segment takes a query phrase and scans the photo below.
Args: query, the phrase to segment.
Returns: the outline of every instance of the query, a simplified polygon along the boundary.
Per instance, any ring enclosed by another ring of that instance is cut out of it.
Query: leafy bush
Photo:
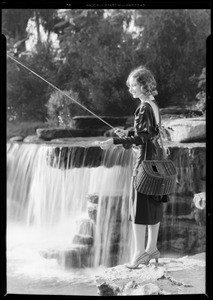
[[[7,64],[7,106],[8,118],[9,120],[24,121],[40,121],[45,122],[46,116],[47,116],[45,104],[50,94],[51,88],[42,80],[15,62],[8,59]],[[54,49],[48,44],[43,43],[38,52],[33,52],[31,56],[20,59],[23,65],[24,65],[45,79],[54,84],[54,78],[56,70],[56,65],[54,61]]]
[[[160,107],[176,105],[192,105],[193,100],[197,99],[196,108],[205,113],[205,90],[200,86],[197,92],[198,80],[193,82],[188,79],[194,74],[198,74],[206,62],[206,39],[210,34],[210,25],[211,15],[209,9],[167,9],[159,10],[139,9],[135,10],[117,9],[67,9],[58,15],[56,10],[36,10],[29,11],[25,10],[14,11],[4,10],[3,31],[9,36],[7,49],[13,48],[14,42],[19,41],[26,36],[26,20],[31,14],[40,17],[36,19],[38,33],[40,21],[47,31],[49,38],[56,29],[60,48],[54,48],[50,41],[46,43],[37,43],[35,51],[31,51],[30,57],[20,59],[26,66],[62,90],[77,92],[81,103],[99,115],[111,115],[118,116],[133,114],[138,102],[133,101],[125,83],[129,72],[139,65],[143,64],[150,68],[156,78],[158,93],[157,100]],[[52,92],[52,88],[8,59],[7,68],[7,102],[8,120],[25,121],[45,121],[47,117],[46,103]],[[57,112],[57,105],[51,102],[48,115],[50,123],[62,126],[71,126],[71,118],[69,114],[74,115],[74,110],[79,114],[88,114],[88,112],[74,105],[71,107],[65,100],[64,108]],[[127,30],[133,21],[134,32]],[[71,111],[67,112],[67,105]]]
[[[196,99],[198,99],[198,101],[196,105],[196,107],[198,110],[203,112],[204,115],[206,111],[206,68],[203,68],[202,71],[201,75],[198,78],[198,87],[200,90],[196,96]]]
[[[197,76],[193,75],[190,79],[191,81],[196,82],[197,86],[199,90],[195,97],[198,101],[197,102],[194,106],[193,108],[196,110],[200,111],[204,116],[206,112],[206,68],[203,68],[201,73],[200,76]]]
[[[72,127],[72,118],[76,113],[76,107],[73,101],[58,91],[54,91],[51,95],[46,105],[47,109],[48,119],[47,117],[48,124],[52,126],[67,127]],[[68,91],[64,90],[63,92],[75,100],[78,101],[78,93],[71,90]]]

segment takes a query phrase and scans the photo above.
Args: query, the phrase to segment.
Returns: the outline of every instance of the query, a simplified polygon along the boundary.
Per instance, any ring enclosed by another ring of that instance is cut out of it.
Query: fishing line
[[[70,99],[77,104],[86,110],[97,118],[103,122],[108,126],[113,129],[114,129],[114,127],[97,115],[80,103],[65,93],[48,81],[33,71],[17,60],[8,54],[7,55],[8,57],[13,60],[17,63],[19,64],[26,69],[41,79],[54,88]]]

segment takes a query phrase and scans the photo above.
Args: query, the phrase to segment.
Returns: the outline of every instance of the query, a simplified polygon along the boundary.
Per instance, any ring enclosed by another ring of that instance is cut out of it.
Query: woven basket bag
[[[146,160],[146,149],[145,151],[145,157],[144,159],[138,168],[138,171],[134,181],[134,185],[138,192],[148,195],[161,195],[161,196],[170,194],[174,192],[175,187],[176,183],[177,175],[176,167],[172,161],[167,159],[157,160]],[[160,118],[156,119],[156,108],[154,109],[153,105],[157,106],[153,103],[148,102],[153,109],[155,116],[157,125],[160,126]],[[165,151],[162,141],[161,135],[160,136],[161,144],[165,154]],[[147,149],[147,143],[146,146]]]

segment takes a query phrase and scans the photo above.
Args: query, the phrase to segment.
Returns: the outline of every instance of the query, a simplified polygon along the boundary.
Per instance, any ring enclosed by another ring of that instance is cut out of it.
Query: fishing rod
[[[103,119],[90,110],[86,107],[68,95],[61,90],[45,79],[39,75],[35,72],[30,69],[20,62],[13,57],[8,54],[7,55],[8,57],[14,61],[19,64],[26,69],[41,79],[54,88],[67,97],[80,106],[84,109],[86,110],[97,118],[103,122],[108,126],[113,129],[115,128]]]

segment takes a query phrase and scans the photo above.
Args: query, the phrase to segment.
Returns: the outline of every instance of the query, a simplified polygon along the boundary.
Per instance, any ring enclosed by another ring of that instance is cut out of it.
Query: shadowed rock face
[[[71,146],[54,146],[48,147],[47,154],[47,164],[53,167],[60,168],[60,169],[88,167],[97,167],[101,165],[105,166],[108,168],[112,167],[116,165],[120,165],[127,166],[129,163],[131,152],[127,150],[120,151],[119,147],[115,147],[112,152],[104,151],[99,147],[91,146],[93,147]]]
[[[47,153],[47,163],[53,167],[65,169],[66,168],[71,168],[92,167],[96,167],[100,165],[101,163],[102,155],[102,151],[100,147],[89,147],[91,148],[79,147],[77,146],[73,148],[74,147],[70,147],[62,146],[64,147],[57,146],[59,147],[49,147]]]

